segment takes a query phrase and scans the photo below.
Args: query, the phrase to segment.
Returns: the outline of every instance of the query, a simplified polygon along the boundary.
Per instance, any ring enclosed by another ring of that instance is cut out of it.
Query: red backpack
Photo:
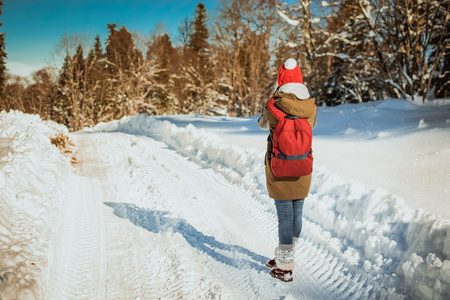
[[[271,167],[273,174],[277,177],[299,177],[308,175],[312,173],[313,160],[312,151],[312,130],[310,125],[306,119],[286,114],[275,106],[273,97],[266,105],[269,110],[278,121],[274,129],[272,140]]]

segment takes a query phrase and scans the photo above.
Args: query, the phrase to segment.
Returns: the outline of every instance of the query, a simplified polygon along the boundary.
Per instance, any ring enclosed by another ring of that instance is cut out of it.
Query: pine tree
[[[211,67],[210,62],[210,46],[208,41],[209,37],[209,32],[206,24],[207,20],[206,9],[205,5],[203,3],[199,3],[196,8],[195,13],[195,18],[192,22],[192,30],[190,36],[189,35],[188,48],[194,53],[193,64],[194,62],[194,67],[199,74],[204,82],[207,83],[211,82],[213,76]]]
[[[52,118],[64,124],[74,131],[76,131],[83,127],[86,118],[85,113],[86,81],[86,63],[83,48],[80,43],[76,49],[76,53],[72,56],[67,53],[59,76],[57,96],[58,94],[58,100],[55,106],[55,112],[52,113]]]
[[[95,58],[96,61],[99,61],[104,58],[103,50],[102,47],[99,34],[97,35],[95,39],[95,42],[93,50],[93,54]]]
[[[109,107],[110,107],[113,118],[117,118],[127,114],[127,104],[121,89],[125,81],[125,75],[131,68],[131,58],[134,45],[131,34],[123,26],[119,31],[116,30],[117,24],[108,24],[109,34],[106,44],[106,52],[105,54],[107,66],[107,71],[109,79],[108,90],[108,100],[110,103]]]
[[[110,32],[109,36],[107,40],[106,51],[106,57],[108,64],[108,68],[111,74],[117,74],[121,72],[123,73],[131,71],[135,68],[138,61],[143,59],[142,53],[139,53],[139,50],[135,49],[135,45],[131,34],[124,25],[118,30],[116,30],[117,24],[107,24],[108,28]]]
[[[148,88],[146,83],[147,79],[143,75],[145,72],[145,63],[142,51],[136,49],[133,38],[130,32],[123,26],[120,30],[116,30],[117,24],[107,24],[110,32],[106,45],[106,60],[109,79],[108,95],[113,116],[113,119],[119,118],[125,115],[131,115],[139,111],[139,103],[143,102],[145,97],[148,92]]]
[[[5,51],[5,37],[6,33],[0,32],[0,100],[2,100],[4,91],[6,71],[6,62],[7,54]],[[0,0],[0,17],[2,14],[2,9],[3,1]],[[4,23],[0,21],[0,29],[3,24]],[[0,109],[2,109],[2,105],[0,105]]]
[[[56,121],[69,127],[71,123],[72,118],[70,114],[71,100],[71,89],[70,82],[72,78],[72,74],[71,67],[72,63],[70,55],[67,53],[65,58],[59,75],[57,95],[57,100],[54,106],[52,113],[52,120]]]
[[[98,36],[97,34],[93,48],[89,52],[87,59],[87,65],[89,69],[86,80],[87,89],[87,93],[86,97],[90,99],[90,111],[91,118],[89,121],[94,125],[101,121],[106,121],[104,112],[104,108],[108,105],[105,100],[106,96],[107,78],[105,72],[106,63],[99,34]]]
[[[73,77],[74,77],[77,84],[77,88],[81,91],[83,90],[84,82],[83,80],[85,69],[84,53],[83,48],[80,44],[77,48],[74,56],[73,59],[74,66],[73,71]]]
[[[174,78],[178,72],[177,63],[177,54],[168,34],[155,36],[149,47],[147,53],[147,60],[152,60],[156,62],[157,70],[154,79],[154,84],[151,90],[153,104],[156,106],[156,113],[175,113],[175,108],[174,83]]]
[[[188,47],[184,54],[184,63],[181,76],[184,77],[186,84],[183,90],[184,97],[183,102],[183,109],[192,112],[206,114],[208,104],[206,98],[212,83],[213,77],[212,68],[210,61],[209,42],[208,44],[209,32],[205,22],[207,22],[206,9],[204,3],[199,3],[196,8],[195,13],[195,18],[191,25],[191,32],[189,36]]]
[[[209,43],[208,44],[209,33],[208,29],[206,25],[207,19],[206,12],[206,8],[203,3],[199,3],[196,8],[195,13],[196,14],[195,19],[192,23],[192,30],[188,44],[189,48],[190,48],[196,53],[197,53],[200,58],[204,62],[208,55]]]

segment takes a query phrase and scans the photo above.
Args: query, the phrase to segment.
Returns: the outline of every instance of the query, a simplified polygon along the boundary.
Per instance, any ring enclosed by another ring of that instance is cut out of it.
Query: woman
[[[275,251],[276,257],[265,264],[272,269],[270,273],[272,277],[288,282],[293,280],[292,274],[294,267],[294,247],[297,242],[301,232],[302,226],[302,213],[304,200],[307,196],[310,188],[311,180],[311,174],[299,177],[276,177],[273,173],[271,166],[272,147],[273,133],[278,120],[265,106],[262,116],[258,120],[258,126],[262,129],[270,129],[265,164],[266,182],[269,196],[274,199],[278,220],[278,228],[279,244]],[[315,104],[315,99],[311,98],[307,89],[303,82],[301,70],[294,59],[290,58],[279,68],[277,79],[278,86],[273,96],[275,107],[288,115],[305,119],[312,129],[316,124],[317,108]]]

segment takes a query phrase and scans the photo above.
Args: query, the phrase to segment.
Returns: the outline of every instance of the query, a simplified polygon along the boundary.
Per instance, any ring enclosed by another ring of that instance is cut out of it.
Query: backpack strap
[[[287,114],[283,112],[283,111],[276,107],[274,103],[274,99],[272,98],[267,102],[266,106],[268,109],[277,120],[280,120],[286,117],[287,115]]]

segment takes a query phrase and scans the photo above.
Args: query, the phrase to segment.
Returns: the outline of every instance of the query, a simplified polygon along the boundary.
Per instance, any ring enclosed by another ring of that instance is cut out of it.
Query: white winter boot
[[[293,280],[293,270],[295,265],[294,258],[294,245],[292,244],[288,245],[284,245],[280,244],[277,249],[276,254],[275,262],[277,267],[273,268],[270,273],[272,277],[277,278],[285,282],[289,282]]]
[[[265,263],[268,268],[277,268],[276,261],[277,252],[278,246],[274,251],[275,258],[271,259]],[[299,238],[294,237],[293,240],[293,245],[294,255],[295,257],[296,247],[298,244]]]

